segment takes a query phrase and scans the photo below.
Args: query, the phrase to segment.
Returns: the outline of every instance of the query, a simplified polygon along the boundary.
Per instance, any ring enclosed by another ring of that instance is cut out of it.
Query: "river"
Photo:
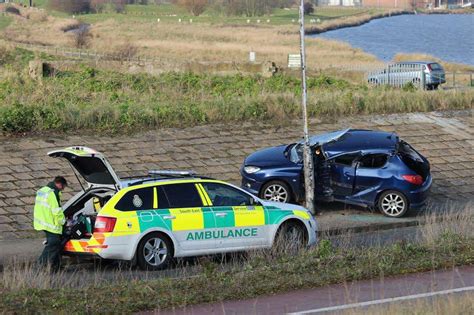
[[[403,15],[373,20],[361,26],[339,29],[316,35],[309,35],[313,37],[318,37],[348,42],[352,45],[376,56],[382,60],[388,62],[398,53],[422,53],[434,56],[444,61],[474,65],[474,14],[436,14],[420,15]]]

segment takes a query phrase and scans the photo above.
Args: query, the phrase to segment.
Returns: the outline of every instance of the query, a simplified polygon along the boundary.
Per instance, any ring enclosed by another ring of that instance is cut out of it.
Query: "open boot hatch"
[[[104,156],[100,153],[90,148],[77,146],[53,151],[48,153],[48,156],[57,158],[57,157],[66,159],[71,165],[82,177],[89,186],[89,188],[99,186],[112,188],[116,190],[120,190],[120,179]]]
[[[107,160],[101,153],[89,148],[76,146],[50,152],[49,151],[48,156],[58,158],[64,158],[69,162],[77,174],[79,174],[88,186],[74,196],[63,205],[64,212],[67,222],[65,230],[69,238],[74,239],[89,239],[92,235],[96,217],[100,210],[120,188],[120,180]]]

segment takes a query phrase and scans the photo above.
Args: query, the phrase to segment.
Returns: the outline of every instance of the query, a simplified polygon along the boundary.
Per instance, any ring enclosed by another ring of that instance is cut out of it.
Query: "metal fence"
[[[381,69],[367,72],[367,82],[372,85],[378,86],[379,85],[387,85],[400,88],[409,85],[413,85],[418,88],[425,88],[427,84],[426,79],[426,75],[424,70],[424,66],[420,64],[390,64]]]
[[[437,89],[441,84],[443,88],[448,89],[453,88],[457,89],[462,88],[474,87],[474,71],[456,71],[446,72],[442,69],[439,68],[435,69],[430,68],[426,65],[421,63],[401,63],[399,64],[389,64],[382,68],[367,71],[366,78],[368,83],[375,86],[386,85],[401,88],[411,85],[420,89]]]

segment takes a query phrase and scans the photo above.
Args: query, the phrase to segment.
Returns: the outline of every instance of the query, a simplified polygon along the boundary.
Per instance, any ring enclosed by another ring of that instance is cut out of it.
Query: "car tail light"
[[[431,64],[427,64],[427,67],[429,71],[433,71],[432,70]]]
[[[422,185],[423,183],[423,178],[419,175],[403,175],[402,177],[408,182],[415,185]]]
[[[112,232],[114,229],[116,222],[116,218],[98,216],[96,219],[94,227],[94,233],[99,233]]]

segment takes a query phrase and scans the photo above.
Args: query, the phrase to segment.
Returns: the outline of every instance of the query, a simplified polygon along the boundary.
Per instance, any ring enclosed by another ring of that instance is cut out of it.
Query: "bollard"
[[[160,22],[160,18],[158,18],[157,20],[158,24]]]
[[[182,21],[181,17],[180,19],[179,17],[178,22],[181,23]]]

